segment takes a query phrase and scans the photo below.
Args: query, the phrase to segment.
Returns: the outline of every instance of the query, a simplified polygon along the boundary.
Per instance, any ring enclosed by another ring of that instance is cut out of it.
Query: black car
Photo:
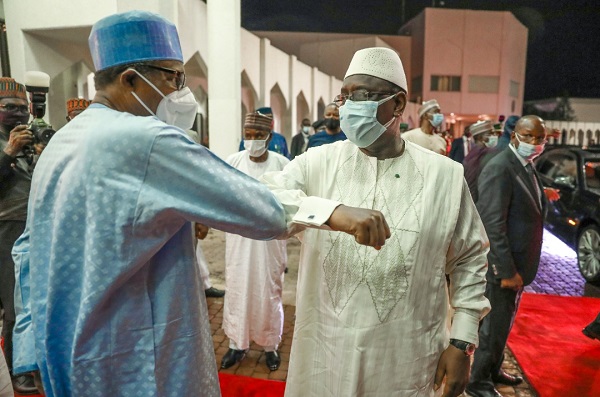
[[[547,229],[577,252],[578,265],[582,275],[589,283],[600,284],[600,149],[586,150],[579,147],[557,147],[548,149],[535,161],[535,165],[544,186],[560,189],[560,200],[550,203],[545,224]]]

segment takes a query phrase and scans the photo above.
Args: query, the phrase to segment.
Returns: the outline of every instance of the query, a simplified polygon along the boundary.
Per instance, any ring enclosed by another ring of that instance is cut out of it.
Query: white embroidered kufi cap
[[[484,121],[478,121],[477,123],[473,124],[469,127],[469,132],[471,132],[472,136],[473,136],[484,133],[492,133],[493,131],[493,127],[492,123],[488,120]]]
[[[419,117],[433,109],[440,109],[440,105],[438,104],[437,100],[433,99],[428,101],[423,102],[418,112]]]
[[[402,63],[399,56],[394,50],[383,47],[375,47],[359,50],[354,54],[344,78],[358,74],[370,75],[390,82],[398,86],[407,92],[407,84],[406,77]]]

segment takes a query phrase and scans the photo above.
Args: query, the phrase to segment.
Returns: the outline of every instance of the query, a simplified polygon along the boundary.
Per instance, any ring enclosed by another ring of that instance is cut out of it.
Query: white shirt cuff
[[[456,311],[453,318],[450,336],[451,339],[456,339],[477,345],[478,345],[478,334],[479,318],[476,311],[472,314],[462,311]]]
[[[318,227],[323,225],[329,218],[333,212],[341,203],[337,201],[330,200],[312,196],[304,198],[301,203],[297,212],[292,219],[293,222],[309,226],[314,226]]]

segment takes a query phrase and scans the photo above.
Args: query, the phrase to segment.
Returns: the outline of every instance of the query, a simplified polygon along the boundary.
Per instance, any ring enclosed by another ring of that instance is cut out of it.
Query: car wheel
[[[579,269],[583,277],[590,283],[596,283],[600,282],[600,231],[597,225],[592,225],[585,227],[579,235],[577,248],[578,264]]]

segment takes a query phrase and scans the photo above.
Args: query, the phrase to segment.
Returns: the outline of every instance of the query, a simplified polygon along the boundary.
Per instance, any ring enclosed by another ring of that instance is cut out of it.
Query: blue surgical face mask
[[[494,135],[495,136],[489,136],[487,142],[484,142],[486,146],[491,148],[497,146],[498,141],[498,137]]]
[[[439,127],[442,123],[444,120],[444,115],[441,113],[434,113],[432,116],[432,120],[430,120],[430,124],[431,123],[433,127]]]
[[[395,116],[383,126],[377,119],[377,110],[380,105],[392,99],[395,94],[379,101],[353,101],[348,99],[339,109],[340,119],[340,125],[342,130],[348,139],[359,147],[364,148],[369,146],[379,138],[395,120]]]
[[[540,155],[543,151],[546,145],[544,144],[535,145],[523,142],[519,138],[519,134],[515,133],[516,138],[519,143],[518,147],[516,149],[518,154],[527,160],[532,160]]]

